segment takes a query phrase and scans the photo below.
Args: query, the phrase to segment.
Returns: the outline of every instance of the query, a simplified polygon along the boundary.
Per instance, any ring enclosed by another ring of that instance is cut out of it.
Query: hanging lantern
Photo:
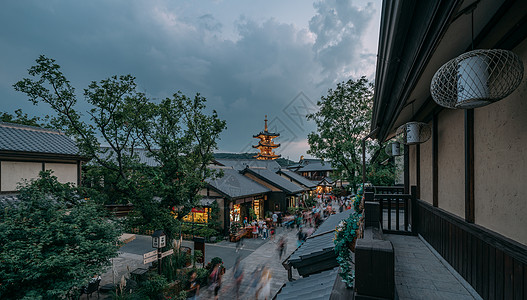
[[[408,122],[397,129],[396,135],[399,136],[403,144],[410,145],[423,143],[427,141],[431,136],[431,130],[429,125],[425,123],[419,122]]]
[[[392,156],[399,156],[401,155],[400,150],[400,143],[397,141],[389,143],[388,143],[385,148],[385,151],[387,155]]]
[[[465,53],[451,60],[442,66],[435,74],[432,80],[430,89],[432,97],[436,103],[444,107],[449,108],[469,109],[484,106],[500,100],[508,96],[518,87],[522,80],[523,76],[523,64],[519,57],[511,51],[494,49],[492,50],[476,50]]]

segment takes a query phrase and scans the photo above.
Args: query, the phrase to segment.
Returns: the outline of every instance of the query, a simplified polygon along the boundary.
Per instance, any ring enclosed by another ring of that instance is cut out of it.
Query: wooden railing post
[[[418,233],[418,210],[419,212],[417,201],[417,187],[412,185],[411,190],[411,205],[410,209],[411,217],[411,230],[413,234],[417,235]]]

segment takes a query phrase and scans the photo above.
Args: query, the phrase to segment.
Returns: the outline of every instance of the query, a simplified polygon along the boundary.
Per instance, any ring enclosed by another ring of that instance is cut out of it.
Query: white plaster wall
[[[30,162],[21,162],[1,161],[1,177],[0,179],[1,183],[0,190],[4,192],[10,191],[8,192],[16,191],[18,183],[22,182],[24,178],[25,180],[37,179],[39,173],[42,169],[42,163]]]
[[[474,147],[475,155],[475,222],[478,224],[521,243],[527,246],[527,102],[527,78],[526,74],[519,88],[508,97],[498,102],[475,110],[475,143]],[[527,70],[527,39],[513,51],[520,56],[524,63],[524,69]]]
[[[464,110],[456,110],[444,109],[438,116],[438,207],[448,211],[460,217],[465,218],[465,189],[464,144]]]
[[[432,171],[433,161],[433,154],[432,152],[433,148],[432,137],[428,141],[420,145],[420,178],[421,176],[420,196],[421,200],[425,201],[431,204],[433,203],[433,175]],[[432,127],[432,121],[428,125]]]
[[[52,175],[56,176],[58,181],[61,183],[71,183],[75,186],[77,186],[77,164],[51,163],[45,163],[45,169],[53,171]]]

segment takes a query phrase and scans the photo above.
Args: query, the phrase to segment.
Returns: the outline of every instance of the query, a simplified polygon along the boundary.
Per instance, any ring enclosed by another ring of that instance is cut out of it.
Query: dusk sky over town
[[[27,70],[39,55],[43,54],[56,60],[77,91],[80,112],[88,107],[81,93],[91,81],[98,81],[113,75],[130,74],[136,77],[140,89],[153,99],[163,99],[180,90],[189,97],[198,92],[207,98],[207,110],[216,110],[221,118],[227,121],[227,129],[221,136],[218,152],[240,152],[253,151],[249,146],[258,142],[251,136],[263,130],[264,116],[268,115],[271,130],[282,134],[276,141],[283,145],[275,152],[295,161],[308,150],[307,134],[315,129],[315,124],[306,122],[305,113],[314,112],[316,101],[338,82],[364,75],[373,81],[375,70],[381,1],[307,1],[303,0],[285,1],[132,1],[126,0],[104,1],[21,0],[3,2],[0,11],[0,111],[12,113],[19,108],[30,115],[41,117],[52,112],[47,105],[32,106],[25,95],[12,89],[14,83],[28,76]]]

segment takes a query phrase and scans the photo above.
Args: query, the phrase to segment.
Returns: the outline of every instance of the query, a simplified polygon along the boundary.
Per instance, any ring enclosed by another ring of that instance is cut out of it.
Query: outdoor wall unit
[[[438,70],[432,78],[430,89],[433,100],[438,104],[444,107],[454,109],[470,109],[484,106],[500,100],[508,96],[518,87],[522,80],[523,76],[523,64],[520,58],[513,51],[494,49],[489,50],[474,50],[463,54],[449,61],[440,68]]]

